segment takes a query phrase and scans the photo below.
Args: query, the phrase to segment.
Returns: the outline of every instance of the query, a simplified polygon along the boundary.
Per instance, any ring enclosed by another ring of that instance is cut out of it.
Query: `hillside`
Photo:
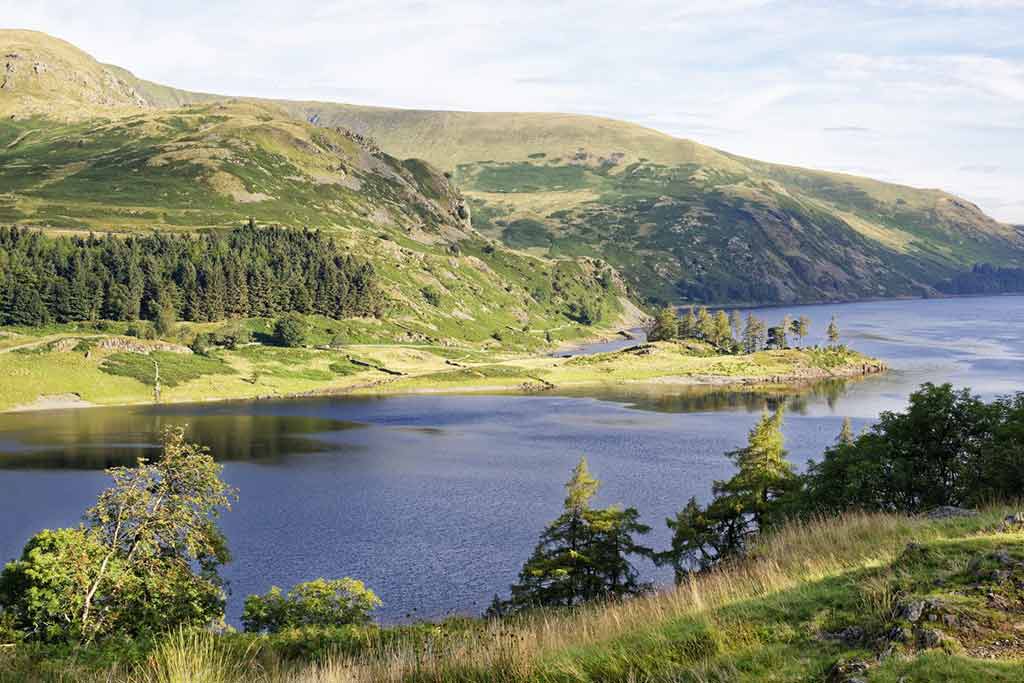
[[[499,333],[510,344],[527,347],[543,345],[546,337],[579,336],[581,323],[614,323],[623,309],[625,287],[608,267],[592,259],[551,262],[494,245],[473,229],[464,198],[445,176],[423,161],[391,157],[351,131],[313,126],[268,103],[227,101],[172,108],[153,107],[149,98],[160,98],[160,104],[180,104],[172,90],[128,81],[124,72],[99,64],[70,45],[37,33],[0,31],[7,74],[0,92],[0,223],[39,227],[55,233],[170,231],[232,228],[254,216],[258,222],[329,231],[342,249],[371,261],[391,303],[387,329],[406,341],[443,342],[453,339],[486,342]]]
[[[988,218],[975,205],[938,190],[921,190],[857,177],[770,164],[739,157],[627,123],[591,117],[541,114],[489,114],[407,111],[312,103],[287,103],[288,111],[326,125],[343,125],[375,138],[383,147],[403,154],[413,149],[439,167],[450,170],[471,201],[477,228],[516,247],[554,255],[599,254],[620,269],[638,289],[650,298],[710,301],[787,301],[929,294],[937,281],[980,262],[1018,264],[1024,256],[1024,240],[1019,231]]]
[[[746,682],[909,683],[1018,683],[1024,680],[1024,638],[1020,629],[1021,585],[1024,578],[1024,532],[1019,524],[1002,521],[1013,509],[993,508],[971,517],[930,518],[858,514],[790,526],[758,542],[746,560],[693,578],[683,585],[618,604],[584,606],[573,610],[544,610],[506,621],[454,618],[438,624],[418,623],[358,635],[347,629],[294,631],[274,636],[242,634],[218,636],[209,631],[174,635],[135,668],[106,670],[107,662],[48,658],[48,650],[0,652],[0,681],[209,681],[267,683],[495,682],[514,683]]]
[[[923,190],[844,175],[771,164],[740,157],[626,122],[566,114],[415,111],[331,103],[245,100],[250,107],[275,106],[274,112],[325,131],[340,127],[367,137],[395,158],[418,157],[449,173],[468,201],[475,230],[537,256],[600,258],[618,269],[636,292],[651,301],[776,302],[924,295],[935,294],[937,284],[980,263],[1008,266],[1024,265],[1024,235],[1019,229],[994,221],[969,202],[937,190]],[[98,115],[121,116],[128,111],[146,111],[150,117],[186,105],[210,106],[216,95],[192,93],[142,80],[121,68],[101,65],[73,47],[43,34],[4,30],[0,38],[15,76],[0,91],[0,114],[13,115],[25,131],[32,116],[71,121]],[[246,196],[253,213],[278,217],[291,186],[281,184],[275,192],[256,191]],[[308,220],[332,220],[321,202],[292,213]],[[48,217],[7,210],[7,220],[34,223]],[[22,188],[9,184],[0,188],[17,201]],[[90,216],[73,211],[72,221],[86,221]]]

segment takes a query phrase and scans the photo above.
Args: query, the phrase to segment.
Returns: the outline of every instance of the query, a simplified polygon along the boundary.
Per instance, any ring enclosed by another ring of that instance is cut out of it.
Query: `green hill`
[[[394,158],[351,131],[318,127],[292,117],[272,103],[220,101],[180,106],[185,100],[205,99],[133,80],[125,72],[102,65],[66,43],[33,32],[5,31],[0,33],[7,74],[0,95],[0,224],[18,224],[58,232],[184,231],[229,228],[248,220],[329,231],[345,250],[371,260],[393,305],[388,331],[403,340],[430,343],[454,339],[486,342],[499,335],[507,345],[530,347],[544,345],[545,339],[578,336],[583,325],[599,322],[614,324],[627,304],[624,285],[610,268],[594,259],[552,260],[522,254],[493,243],[472,228],[465,199],[443,174],[421,160]],[[152,106],[151,99],[171,108]]]
[[[1018,264],[1024,256],[1024,239],[1017,230],[988,218],[975,205],[938,190],[922,190],[851,176],[769,164],[739,157],[624,122],[582,116],[405,111],[313,103],[286,103],[289,112],[328,125],[342,125],[373,137],[385,148],[403,154],[411,151],[450,171],[472,202],[477,228],[512,245],[550,255],[600,255],[620,269],[649,298],[712,301],[789,301],[929,294],[937,281],[979,262]]]
[[[829,300],[935,294],[935,284],[978,263],[1024,266],[1024,233],[989,218],[975,205],[943,192],[883,183],[864,178],[777,165],[743,158],[626,122],[566,114],[417,111],[316,102],[246,100],[252,106],[276,105],[278,114],[326,130],[341,127],[371,140],[391,156],[420,158],[450,174],[472,208],[474,229],[538,256],[601,258],[617,268],[638,294],[653,301],[758,302]],[[187,105],[210,107],[216,95],[189,92],[145,81],[118,67],[101,65],[66,43],[35,32],[2,31],[0,41],[14,74],[0,91],[0,116],[15,117],[22,127],[6,136],[25,133],[33,116],[70,121],[144,111],[150,116]],[[275,192],[258,191],[245,195],[253,213],[281,215],[289,186],[279,183]],[[320,202],[292,213],[308,220],[333,220]],[[32,222],[39,216],[7,210],[8,219]],[[17,201],[21,188],[7,183],[0,190]]]

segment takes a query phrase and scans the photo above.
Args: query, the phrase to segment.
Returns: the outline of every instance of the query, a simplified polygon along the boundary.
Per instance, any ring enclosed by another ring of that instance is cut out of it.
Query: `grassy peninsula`
[[[884,371],[882,362],[844,348],[792,348],[744,354],[722,354],[707,343],[694,340],[642,343],[620,351],[573,357],[552,356],[553,346],[540,342],[531,351],[500,344],[464,345],[404,344],[380,341],[378,325],[364,321],[337,321],[313,316],[309,319],[309,347],[289,348],[255,341],[232,349],[219,347],[199,354],[181,342],[141,339],[123,334],[132,324],[107,324],[104,332],[83,324],[0,331],[0,410],[35,409],[153,403],[159,371],[160,401],[170,403],[305,395],[553,391],[559,388],[623,384],[744,386],[804,384],[827,379],[853,377]],[[262,339],[271,338],[272,320],[251,319],[243,322]],[[185,339],[221,325],[179,324],[178,334]],[[341,330],[364,343],[332,345],[330,341]]]

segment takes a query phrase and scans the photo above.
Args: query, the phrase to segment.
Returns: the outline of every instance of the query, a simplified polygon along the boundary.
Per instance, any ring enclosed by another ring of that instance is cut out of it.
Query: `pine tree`
[[[696,321],[696,336],[702,340],[713,344],[716,332],[714,320],[706,307],[701,307],[698,311]]]
[[[827,337],[831,345],[835,346],[838,342],[840,338],[840,330],[837,323],[835,315],[833,315],[827,329]]]
[[[787,454],[781,429],[783,420],[783,411],[780,407],[772,414],[765,413],[749,434],[747,446],[726,455],[738,466],[738,473],[727,481],[716,481],[712,490],[729,505],[747,515],[758,530],[764,529],[771,513],[771,503],[792,488],[796,480],[792,467],[786,459]]]
[[[733,339],[739,342],[743,339],[743,319],[741,313],[736,308],[731,312],[730,319],[731,332]]]
[[[802,315],[797,319],[795,319],[790,322],[790,331],[797,337],[799,346],[802,346],[804,340],[809,333],[810,324],[810,320],[806,315]]]
[[[683,339],[692,339],[698,337],[697,322],[693,306],[689,306],[685,315],[680,321],[679,330],[679,337]]]
[[[843,423],[841,431],[837,439],[837,443],[841,445],[850,445],[854,443],[855,439],[851,421],[849,417],[845,417]]]
[[[734,340],[732,336],[732,328],[728,314],[724,310],[719,310],[715,315],[714,319],[715,335],[715,345],[722,350],[731,350],[734,344]]]
[[[654,323],[648,335],[648,341],[662,341],[676,339],[679,335],[679,323],[675,308],[671,306],[665,306],[659,311]]]
[[[634,594],[644,589],[638,582],[638,573],[628,559],[629,554],[650,555],[650,551],[636,543],[633,536],[647,533],[649,528],[639,523],[636,508],[621,509],[616,507],[597,509],[590,507],[600,483],[590,474],[586,459],[581,457],[567,485],[562,514],[545,529],[532,555],[522,568],[518,582],[511,587],[511,600],[493,604],[489,613],[498,614],[543,606],[573,606],[587,601]]]

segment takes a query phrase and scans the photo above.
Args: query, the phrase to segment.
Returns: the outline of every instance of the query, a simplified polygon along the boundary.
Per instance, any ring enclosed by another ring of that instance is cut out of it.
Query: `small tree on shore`
[[[136,467],[118,467],[107,470],[114,482],[85,515],[85,523],[77,528],[41,531],[27,543],[20,559],[8,564],[0,575],[0,611],[12,614],[17,628],[32,638],[50,642],[88,643],[115,634],[127,636],[151,635],[181,625],[204,625],[223,620],[225,593],[217,569],[229,559],[225,540],[215,522],[221,510],[228,509],[236,493],[219,478],[221,468],[203,447],[185,442],[181,429],[169,428],[164,432],[162,457],[151,463],[141,458]]]
[[[590,503],[600,484],[590,473],[586,459],[581,458],[567,484],[563,513],[545,529],[532,555],[522,568],[518,582],[511,587],[511,599],[503,602],[496,598],[489,612],[496,615],[543,606],[571,606],[597,599],[605,599],[638,593],[646,588],[638,581],[638,572],[629,560],[630,555],[651,555],[650,550],[638,544],[634,536],[648,533],[649,528],[639,522],[639,514],[635,508],[593,508]]]
[[[671,306],[664,306],[658,313],[654,323],[648,335],[648,341],[665,341],[674,339],[679,336],[679,323],[675,308]]]
[[[838,344],[840,337],[840,331],[835,315],[833,315],[827,329],[827,337],[830,344],[834,346]]]
[[[364,625],[370,622],[372,611],[383,604],[378,596],[361,581],[347,577],[342,579],[328,580],[321,578],[308,582],[298,584],[285,594],[276,586],[264,595],[251,595],[246,599],[242,619],[243,627],[246,632],[275,633],[288,628],[317,627],[335,627],[349,625]]]
[[[790,326],[790,330],[797,339],[799,346],[802,346],[804,340],[810,332],[810,320],[806,315],[801,315],[800,317],[791,321]]]
[[[274,342],[280,346],[287,347],[299,347],[304,345],[306,341],[307,329],[305,318],[297,313],[290,313],[278,319],[275,323],[273,335]]]

